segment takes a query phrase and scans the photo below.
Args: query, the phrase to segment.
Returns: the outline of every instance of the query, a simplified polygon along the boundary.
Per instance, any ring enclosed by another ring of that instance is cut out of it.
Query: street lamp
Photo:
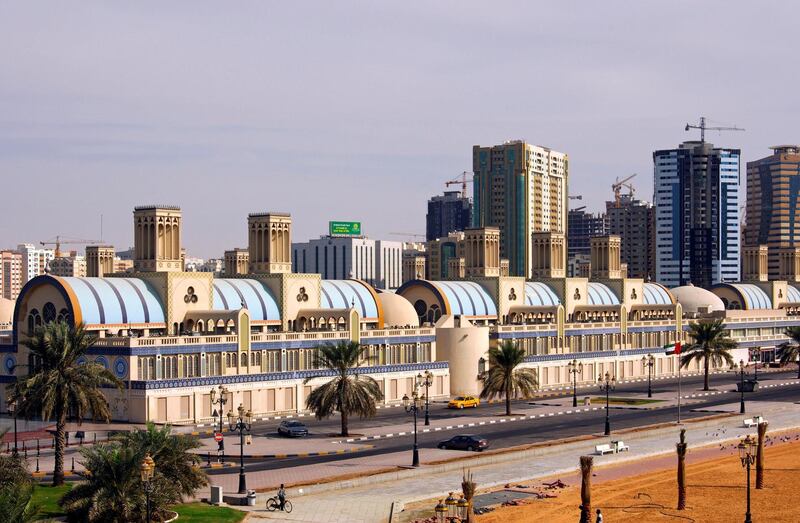
[[[434,509],[436,518],[436,523],[447,523],[446,520],[447,506],[442,502],[444,501],[440,499]]]
[[[760,361],[760,357],[761,351],[760,347],[755,347],[750,350],[750,360],[754,362],[754,381],[758,382],[758,365]]]
[[[604,434],[607,436],[611,434],[609,414],[609,403],[610,399],[609,395],[610,391],[615,389],[616,378],[611,376],[609,372],[606,372],[605,375],[600,375],[598,379],[600,390],[606,393],[606,405],[605,428]]]
[[[16,455],[18,454],[18,442],[17,419],[17,403],[13,400],[9,399],[8,404],[8,410],[9,414],[13,416],[14,426],[14,441],[13,454]]]
[[[745,440],[741,441],[737,447],[742,466],[746,469],[747,491],[747,508],[744,523],[752,523],[750,508],[750,467],[755,463],[756,455],[755,451],[757,443],[748,435]]]
[[[745,389],[744,385],[745,369],[745,362],[742,360],[740,360],[738,373],[740,374],[740,392],[741,396],[740,403],[740,413],[743,414],[745,413],[745,402],[744,395]],[[736,364],[733,368],[734,373],[737,373]]]
[[[244,463],[244,433],[250,431],[251,427],[252,415],[250,411],[246,411],[241,403],[237,410],[239,415],[235,417],[232,411],[228,411],[228,418],[230,431],[234,432],[238,431],[240,436],[240,460],[239,483],[238,493],[243,495],[247,493]]]
[[[655,357],[651,354],[642,357],[642,362],[643,366],[647,368],[648,382],[648,398],[652,398],[652,387],[651,383],[653,371],[655,366]]]
[[[212,415],[213,419],[219,416],[219,433],[223,434],[223,419],[224,407],[227,402],[228,389],[221,385],[218,387],[219,391],[219,398],[217,398],[217,389],[212,388],[210,392],[210,399],[212,407],[215,405],[219,405],[219,409],[214,409]],[[218,442],[218,454],[222,455],[224,460],[224,438]]]
[[[151,512],[150,497],[154,489],[154,484],[152,480],[154,475],[155,465],[154,461],[148,451],[140,466],[141,479],[146,497],[146,519],[147,523],[151,523]]]
[[[417,375],[417,387],[425,386],[425,414],[424,425],[430,425],[429,418],[429,387],[433,385],[433,374],[429,370],[425,370],[424,374],[421,373]]]
[[[583,371],[583,364],[578,362],[575,358],[567,364],[568,372],[572,376],[573,386],[573,407],[577,407],[577,375]]]
[[[417,435],[417,413],[421,405],[421,401],[415,389],[411,398],[409,398],[407,394],[404,394],[402,401],[406,413],[413,413],[414,427],[414,437],[412,461],[412,467],[419,467],[419,455]]]

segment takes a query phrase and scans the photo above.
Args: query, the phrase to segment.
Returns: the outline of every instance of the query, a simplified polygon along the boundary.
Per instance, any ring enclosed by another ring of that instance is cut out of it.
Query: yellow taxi
[[[477,408],[480,402],[478,398],[473,396],[466,395],[464,396],[458,396],[450,400],[448,404],[448,408],[460,409],[472,407],[473,408]]]

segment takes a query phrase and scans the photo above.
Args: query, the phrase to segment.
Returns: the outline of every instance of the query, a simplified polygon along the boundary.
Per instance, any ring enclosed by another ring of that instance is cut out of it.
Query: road
[[[435,447],[437,443],[459,433],[475,434],[488,438],[492,448],[504,448],[575,436],[595,434],[603,431],[605,415],[604,409],[544,418],[473,427],[465,429],[418,434],[420,448]],[[374,447],[356,454],[298,458],[267,459],[248,459],[247,470],[266,470],[291,467],[401,451],[410,451],[412,436],[370,441]],[[611,431],[639,426],[677,420],[677,407],[669,407],[651,410],[611,409]],[[708,415],[708,412],[693,412],[699,409],[710,410],[715,406],[738,402],[740,395],[730,393],[696,399],[691,405],[682,408],[682,418],[687,419]],[[357,432],[359,427],[371,427],[391,425],[410,421],[402,408],[380,410],[378,416],[370,420],[353,420],[350,431]],[[790,386],[767,389],[746,396],[747,402],[772,401],[800,401],[800,384]],[[313,433],[322,435],[336,432],[339,427],[338,418],[319,421],[312,419],[305,421]],[[504,413],[504,405],[483,405],[478,409],[469,411],[470,416],[493,418]],[[431,419],[441,419],[462,416],[465,412],[449,410],[442,404],[432,404]],[[790,371],[760,375],[759,380],[763,385],[796,377],[796,373]],[[702,377],[683,378],[683,395],[702,389]],[[723,390],[732,386],[732,375],[712,375],[710,386]],[[253,427],[254,436],[273,435],[278,422],[265,422]],[[647,393],[646,383],[620,384],[615,392]],[[677,380],[654,381],[654,391],[677,391]],[[218,469],[209,472],[213,474],[230,472]]]

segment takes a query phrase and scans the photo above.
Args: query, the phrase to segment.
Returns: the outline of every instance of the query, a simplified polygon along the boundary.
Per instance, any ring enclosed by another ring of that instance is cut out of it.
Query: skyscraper
[[[532,248],[532,232],[551,232],[565,234],[567,227],[567,203],[568,155],[544,147],[532,145],[520,140],[489,147],[473,146],[474,197],[473,227],[499,227],[501,235],[500,244],[501,257],[509,259],[509,273],[513,276],[531,277]]]
[[[568,210],[568,231],[567,235],[568,249],[568,256],[571,258],[580,255],[589,256],[591,252],[590,247],[590,239],[593,237],[603,236],[608,234],[608,227],[606,215],[601,213],[594,214],[585,212],[585,207],[578,207],[580,208]]]
[[[747,164],[746,224],[744,228],[744,243],[748,246],[768,245],[768,274],[770,279],[779,279],[779,248],[800,247],[800,145],[782,145],[772,147],[773,154]]]
[[[55,252],[51,249],[38,249],[32,244],[19,244],[16,250],[22,254],[22,274],[23,284],[33,278],[37,276],[45,274],[49,264],[55,257]]]
[[[627,276],[631,278],[640,278],[647,280],[656,279],[655,246],[655,208],[648,202],[636,199],[629,195],[622,195],[618,207],[616,201],[606,201],[606,214],[609,234],[619,236],[621,240],[621,255],[622,263],[627,263]]]
[[[715,148],[710,142],[689,141],[681,144],[677,149],[661,150],[653,152],[655,181],[654,185],[656,213],[656,281],[669,286],[683,285],[690,282],[697,286],[706,287],[722,282],[738,281],[739,277],[740,240],[739,205],[740,149]]]
[[[472,202],[458,191],[445,191],[443,195],[437,195],[428,200],[428,205],[426,219],[426,241],[430,241],[447,235],[451,232],[463,230],[471,226],[472,212]]]
[[[15,301],[25,281],[22,280],[23,266],[23,261],[21,253],[10,250],[2,250],[0,253],[0,297]]]

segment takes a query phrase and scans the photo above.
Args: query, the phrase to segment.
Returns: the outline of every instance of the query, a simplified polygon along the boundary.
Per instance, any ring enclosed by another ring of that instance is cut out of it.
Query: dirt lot
[[[677,496],[675,456],[646,460],[598,470],[593,480],[592,511],[600,507],[607,523],[628,522],[667,522],[728,523],[744,520],[746,492],[745,487],[745,473],[735,450],[730,444],[725,447],[706,448],[688,452],[687,461],[687,510],[675,511]],[[756,522],[800,522],[800,514],[792,508],[800,478],[800,436],[793,434],[771,435],[765,454],[765,490],[755,490],[755,470],[751,471],[752,518]],[[556,492],[558,498],[529,501],[526,505],[499,508],[492,513],[477,517],[478,523],[500,523],[531,522],[558,523],[562,522],[577,523],[579,519],[580,485],[578,476],[574,475],[563,479],[570,487]],[[530,485],[542,485],[540,480]]]

